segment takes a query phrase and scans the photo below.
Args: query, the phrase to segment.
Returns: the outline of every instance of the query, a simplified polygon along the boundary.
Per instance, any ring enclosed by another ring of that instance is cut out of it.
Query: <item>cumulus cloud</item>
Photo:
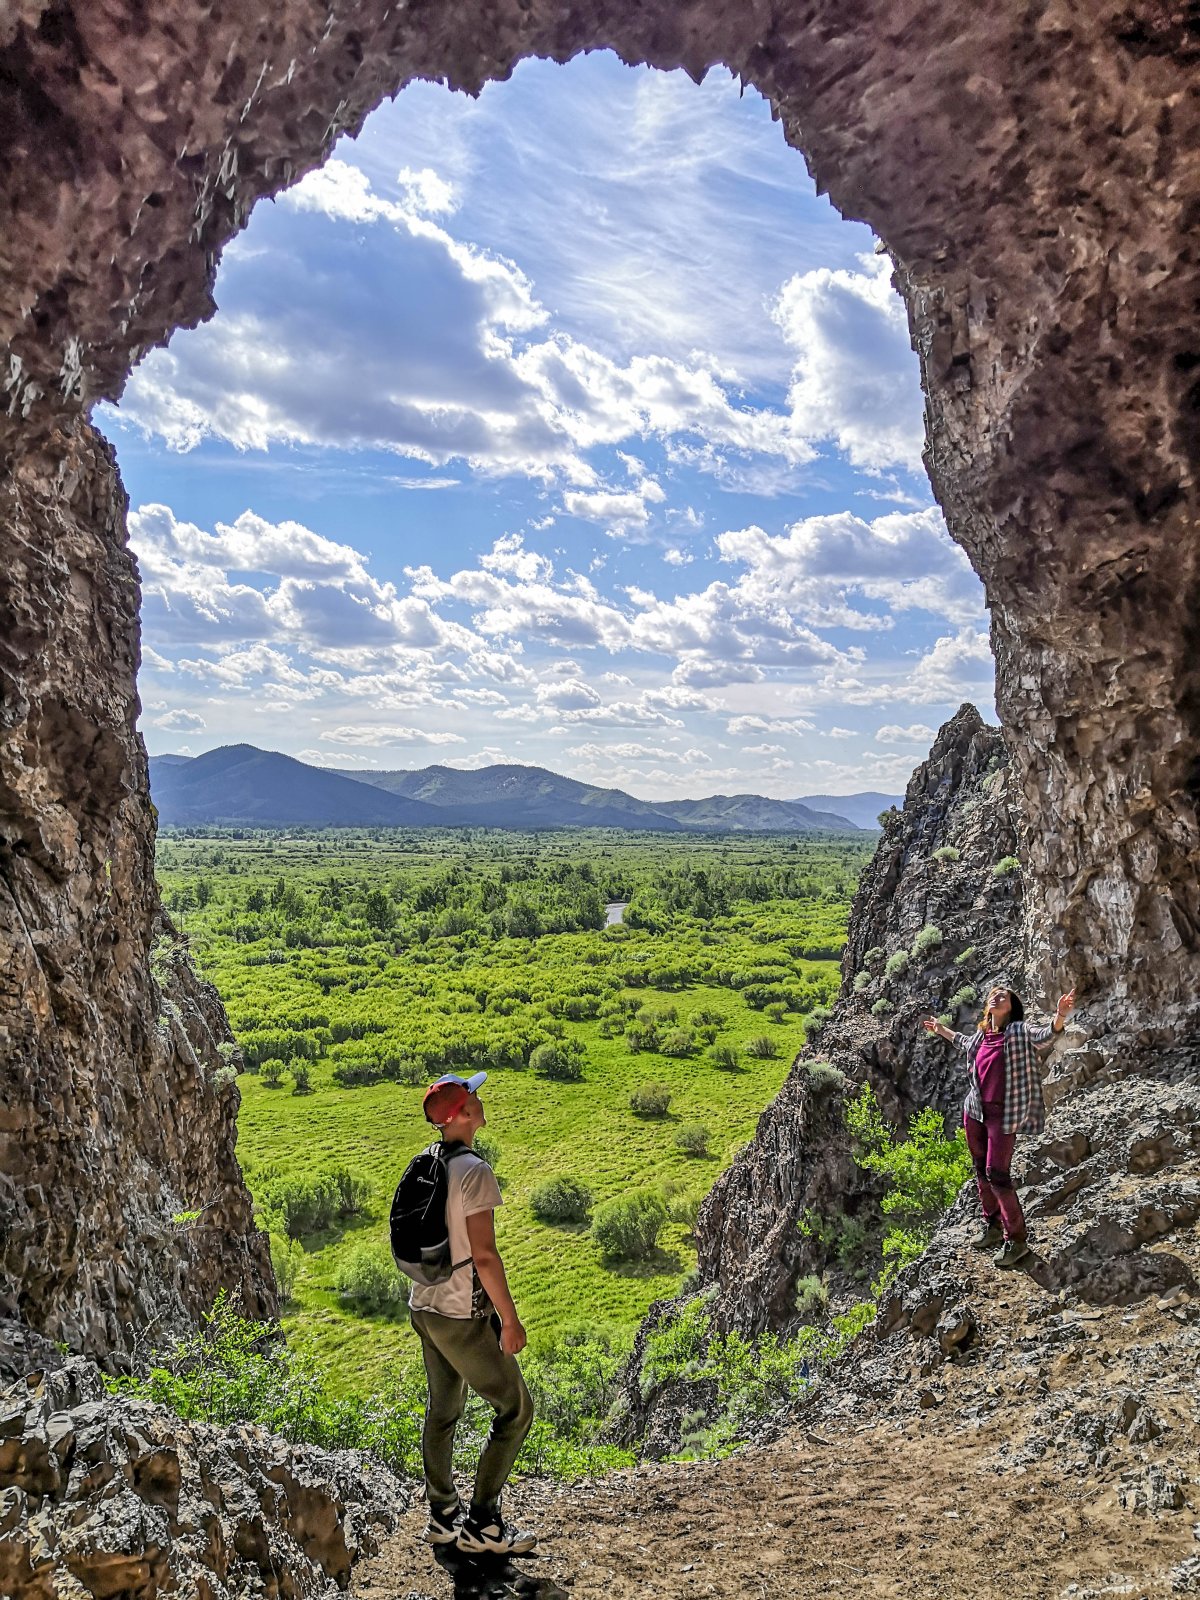
[[[914,723],[907,727],[894,724],[886,724],[877,730],[875,738],[878,743],[929,745],[934,736],[934,730],[922,723]]]
[[[186,709],[175,709],[154,718],[154,726],[169,731],[197,731],[206,727],[206,721],[201,715]]]
[[[734,736],[759,732],[763,733],[796,735],[814,732],[814,725],[807,720],[799,717],[783,718],[770,718],[752,714],[733,717],[727,723],[727,732]]]
[[[577,679],[568,679],[562,682],[540,684],[535,692],[538,705],[555,711],[566,712],[585,710],[600,706],[603,702],[598,692],[589,685]]]
[[[716,544],[724,561],[742,563],[747,569],[735,590],[746,606],[780,605],[816,626],[843,626],[869,630],[892,627],[891,611],[924,610],[958,623],[975,621],[983,610],[983,590],[963,551],[948,536],[939,510],[928,508],[917,512],[884,514],[869,522],[849,512],[802,519],[781,536],[771,536],[758,526],[718,534]],[[888,609],[880,613],[863,612],[850,603],[854,594],[883,603]]]
[[[862,256],[860,272],[824,267],[795,275],[782,287],[774,316],[797,357],[789,398],[794,425],[807,439],[832,440],[854,465],[875,471],[897,465],[920,472],[924,430],[917,360],[910,346],[906,313],[890,282],[890,263],[886,255]]]
[[[897,697],[919,705],[956,703],[966,700],[991,699],[994,694],[995,668],[988,633],[965,626],[956,634],[939,637],[930,651],[922,657],[905,683],[899,688]]]

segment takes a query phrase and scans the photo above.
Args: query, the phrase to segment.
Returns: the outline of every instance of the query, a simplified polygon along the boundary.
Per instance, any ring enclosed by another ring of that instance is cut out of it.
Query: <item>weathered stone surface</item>
[[[158,1339],[191,1323],[222,1285],[239,1291],[249,1314],[270,1313],[275,1302],[269,1263],[234,1156],[237,1087],[221,1084],[219,1045],[233,1045],[217,996],[177,957],[151,964],[152,949],[174,949],[158,905],[153,876],[153,814],[146,800],[145,753],[134,733],[137,585],[124,534],[125,503],[108,448],[78,419],[22,460],[0,487],[0,516],[5,552],[0,589],[0,1234],[0,1317],[106,1359],[119,1357],[149,1327]],[[0,1373],[24,1370],[20,1338],[0,1340]],[[193,1225],[176,1225],[173,1216],[199,1211]]]
[[[97,1368],[73,1357],[61,1371],[18,1381],[0,1395],[0,1593],[32,1600],[75,1596],[150,1599],[165,1593],[216,1600],[239,1595],[303,1597],[345,1588],[354,1562],[377,1551],[379,1533],[391,1530],[413,1491],[359,1454],[291,1445],[259,1428],[240,1426],[228,1429],[185,1423],[162,1407],[106,1395]]]

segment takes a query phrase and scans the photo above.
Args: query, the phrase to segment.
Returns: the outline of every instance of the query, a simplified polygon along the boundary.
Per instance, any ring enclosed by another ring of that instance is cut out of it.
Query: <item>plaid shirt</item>
[[[1041,1132],[1045,1124],[1045,1109],[1036,1047],[1053,1036],[1052,1026],[1036,1028],[1023,1021],[1013,1021],[1005,1028],[1003,1058],[1005,1073],[1005,1090],[1001,1132],[1008,1134]],[[969,1085],[965,1103],[966,1114],[977,1121],[983,1122],[983,1108],[975,1061],[984,1033],[980,1030],[971,1035],[955,1032],[952,1041],[969,1059]]]

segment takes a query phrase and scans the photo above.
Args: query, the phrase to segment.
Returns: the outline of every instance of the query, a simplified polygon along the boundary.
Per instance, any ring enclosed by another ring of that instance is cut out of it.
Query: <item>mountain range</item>
[[[877,814],[900,799],[877,793],[781,801],[753,794],[719,795],[695,800],[643,802],[621,790],[601,788],[536,767],[504,764],[467,771],[438,765],[412,771],[335,772],[248,745],[233,745],[195,757],[169,755],[150,758],[151,792],[163,826],[339,827],[387,826],[412,828],[462,826],[532,829],[599,827],[675,832],[855,830],[874,826]]]

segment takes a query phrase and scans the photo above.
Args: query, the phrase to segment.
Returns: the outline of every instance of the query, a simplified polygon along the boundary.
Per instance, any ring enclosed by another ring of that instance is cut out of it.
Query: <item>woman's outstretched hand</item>
[[[1075,992],[1074,988],[1061,997],[1056,1008],[1056,1017],[1063,1022],[1075,1005]]]
[[[930,1016],[922,1019],[922,1025],[926,1031],[940,1036],[942,1026],[937,1018]]]

